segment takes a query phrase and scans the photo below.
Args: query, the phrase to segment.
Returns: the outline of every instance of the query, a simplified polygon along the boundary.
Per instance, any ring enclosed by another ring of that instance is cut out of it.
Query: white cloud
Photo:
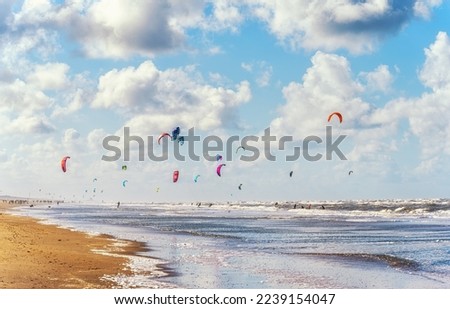
[[[32,73],[27,77],[27,81],[31,84],[42,90],[59,90],[67,86],[69,82],[67,75],[69,69],[69,65],[62,63],[47,63],[40,65],[36,65]]]
[[[342,48],[347,49],[354,53],[371,52],[377,47],[378,43],[388,35],[396,33],[411,17],[414,10],[414,2],[379,0],[358,1],[344,0],[337,1],[331,0],[326,1],[318,0],[247,0],[255,16],[267,24],[270,31],[281,41],[294,48],[321,49],[330,51]]]
[[[107,136],[106,130],[102,129],[95,129],[90,132],[89,133],[87,137],[87,144],[90,149],[95,151],[102,150],[103,150],[102,145],[103,138]]]
[[[68,91],[67,98],[68,103],[65,105],[61,105],[59,104],[55,106],[52,112],[51,117],[55,117],[66,116],[74,113],[80,110],[90,99],[89,91],[80,88],[76,88],[76,89],[72,91]]]
[[[71,29],[72,34],[82,42],[84,49],[89,56],[100,57],[108,56],[125,57],[131,53],[135,53],[145,55],[151,55],[156,51],[170,49],[180,46],[184,39],[184,34],[170,24],[170,7],[163,1],[133,1],[107,0],[103,0],[92,4],[87,10],[85,16],[78,16],[74,19],[78,24],[76,28]]]
[[[425,50],[426,59],[423,67],[419,74],[420,78],[425,85],[432,88],[432,93],[425,93],[419,98],[413,101],[409,108],[408,114],[412,132],[418,137],[421,143],[421,151],[424,159],[429,160],[435,157],[441,157],[450,155],[450,123],[446,115],[450,115],[450,102],[448,99],[450,95],[450,78],[446,72],[446,68],[450,66],[450,41],[446,33],[441,32],[436,36],[436,41]]]
[[[379,65],[374,71],[370,72],[363,72],[360,74],[366,81],[368,90],[373,91],[380,91],[385,93],[388,92],[391,88],[394,78],[387,65]]]
[[[53,132],[56,128],[46,119],[45,115],[21,115],[11,121],[3,128],[3,132],[0,132],[0,134],[3,133],[12,135],[19,134],[44,134]]]
[[[208,49],[208,54],[213,55],[223,54],[224,52],[221,47],[217,46],[213,46]]]
[[[47,117],[46,113],[55,108],[61,108],[55,102],[62,104],[66,101],[65,96],[69,101],[72,91],[72,87],[77,87],[76,79],[70,80],[68,74],[69,66],[62,63],[46,63],[42,64],[28,64],[26,68],[20,68],[13,73],[9,70],[3,71],[3,78],[0,78],[0,112],[3,116],[4,124],[0,129],[0,134],[41,134],[54,132],[56,128]],[[65,90],[52,94],[47,93],[47,91],[61,90]],[[70,102],[69,106],[74,105]]]
[[[447,116],[450,112],[450,105],[448,102],[448,98],[450,94],[450,87],[445,89],[441,89],[433,93],[425,94],[420,98],[416,100],[410,105],[408,114],[412,132],[420,140],[422,157],[428,159],[437,156],[441,156],[450,155],[450,124]]]
[[[33,51],[36,55],[45,60],[57,50],[59,46],[57,42],[56,32],[43,29],[27,29],[20,31],[9,30],[0,36],[0,62],[7,68],[17,73],[28,71],[30,66],[34,65],[28,60],[27,56]]]
[[[248,72],[252,72],[252,68],[253,68],[252,64],[243,62],[242,64],[241,62],[241,65],[242,69],[243,69]]]
[[[149,60],[138,65],[110,70],[111,65],[120,65],[125,62],[103,62],[83,74],[69,75],[76,68],[47,57],[58,51],[60,34],[70,41],[70,48],[80,48],[90,57],[126,58],[136,55],[148,56],[185,47],[188,28],[199,29],[203,31],[237,30],[251,16],[263,21],[271,33],[282,42],[295,48],[347,49],[353,52],[370,52],[387,35],[394,34],[413,17],[412,11],[418,16],[429,17],[433,8],[440,5],[441,1],[424,1],[409,2],[402,8],[399,1],[280,1],[248,0],[241,3],[237,1],[134,1],[130,2],[76,0],[72,1],[26,1],[17,13],[9,14],[12,2],[0,2],[0,132],[4,148],[0,150],[1,170],[24,177],[31,171],[30,181],[38,181],[44,173],[55,172],[57,182],[63,177],[58,164],[63,154],[72,155],[70,172],[85,176],[97,168],[109,175],[110,165],[98,162],[102,152],[101,143],[107,129],[91,129],[104,125],[116,129],[130,125],[133,134],[154,135],[178,125],[185,131],[192,126],[226,136],[228,127],[239,126],[239,108],[250,100],[252,94],[248,81],[232,82],[219,73],[209,73],[206,81],[195,66],[161,69]],[[368,91],[390,91],[393,80],[392,67],[381,65],[370,72],[353,73],[346,57],[323,52],[316,52],[302,80],[292,82],[283,88],[285,104],[279,108],[277,118],[270,123],[274,134],[293,134],[299,138],[312,134],[323,135],[327,117],[332,111],[341,111],[345,117],[342,124],[333,123],[334,132],[350,135],[346,154],[350,161],[337,163],[335,168],[351,167],[371,175],[388,176],[395,165],[391,154],[402,150],[402,144],[420,142],[416,173],[432,173],[447,165],[450,148],[449,102],[450,82],[446,69],[450,66],[450,46],[448,35],[442,32],[437,35],[436,41],[425,50],[426,59],[418,77],[430,90],[417,98],[398,98],[379,108],[371,107],[362,99]],[[272,76],[272,66],[262,61],[241,64],[242,69],[248,72],[256,86],[268,86]],[[89,75],[104,72],[97,82],[89,80]],[[214,54],[223,51],[212,42],[210,52]],[[67,59],[68,53],[79,51],[65,50],[57,59]],[[54,133],[44,141],[42,135],[27,137],[37,133]],[[407,132],[400,132],[399,123],[410,125]],[[163,167],[149,165],[145,168],[166,172]],[[114,117],[95,122],[97,115]],[[238,163],[228,167],[237,171],[242,165]],[[109,110],[105,114],[88,108]],[[42,164],[33,164],[41,158],[47,158]],[[263,161],[253,163],[262,169]],[[151,19],[144,18],[151,8]]]
[[[201,26],[204,30],[211,31],[217,31],[219,30],[228,29],[234,32],[238,31],[238,26],[245,20],[245,15],[242,11],[242,1],[234,0],[216,0],[212,1],[208,1],[208,5],[212,7],[211,11],[211,15],[205,17],[202,22]]]
[[[349,135],[354,146],[348,153],[348,159],[353,163],[358,162],[365,165],[366,170],[376,174],[376,170],[382,166],[393,168],[392,154],[401,150],[400,145],[405,141],[399,134],[399,122],[406,119],[409,123],[409,131],[420,143],[420,152],[417,159],[421,160],[415,171],[419,173],[437,172],[444,161],[450,154],[450,123],[445,115],[450,114],[450,79],[445,69],[450,66],[450,41],[446,33],[441,32],[436,36],[436,40],[425,51],[426,60],[418,76],[423,84],[431,88],[432,92],[427,92],[416,98],[397,98],[379,108],[371,107],[360,98],[366,92],[375,90],[388,91],[393,78],[387,66],[381,65],[373,71],[360,73],[367,82],[367,87],[363,86],[353,79],[348,61],[340,56],[318,52],[311,59],[312,65],[306,72],[301,83],[292,82],[282,90],[287,103],[279,109],[279,117],[273,120],[271,126],[277,134],[295,134],[299,136],[305,136],[309,134],[320,134],[320,129],[324,127],[327,113],[337,110],[343,113],[344,121],[339,127],[340,132]],[[384,172],[389,173],[385,168]]]
[[[431,10],[435,7],[441,6],[442,0],[420,0],[415,2],[414,7],[414,13],[418,16],[420,16],[424,18],[430,18],[431,14]]]
[[[186,39],[186,30],[190,28],[198,28],[208,31],[219,31],[224,29],[237,30],[237,26],[243,19],[240,10],[239,2],[227,0],[213,1],[212,2],[191,0],[181,1],[173,0],[157,1],[135,0],[130,1],[110,0],[88,1],[73,1],[62,4],[54,4],[47,0],[33,1],[26,0],[20,11],[14,15],[14,27],[20,27],[54,29],[62,30],[80,43],[83,51],[88,57],[113,58],[127,58],[134,55],[151,56],[163,52],[184,47]],[[219,47],[214,47],[210,51],[211,55],[223,52]],[[206,4],[212,7],[209,15],[205,15]]]
[[[282,42],[293,48],[322,49],[329,51],[344,48],[354,53],[370,52],[376,48],[379,42],[389,35],[397,32],[414,16],[428,17],[432,9],[440,5],[442,1],[436,0],[405,1],[371,0],[360,2],[345,0],[336,1],[330,0],[248,0],[242,1],[234,0],[200,1],[191,0],[181,1],[174,0],[156,1],[134,0],[130,1],[110,0],[88,1],[74,1],[58,4],[45,0],[33,1],[27,0],[9,24],[12,29],[21,29],[48,32],[62,30],[81,44],[82,51],[89,57],[126,58],[135,55],[149,56],[185,47],[188,29],[199,29],[206,32],[228,30],[236,32],[247,19],[255,18],[266,24],[270,32]],[[209,51],[214,54],[222,51],[217,46]]]
[[[205,83],[193,67],[180,68],[161,71],[150,61],[145,61],[137,67],[128,67],[121,70],[112,70],[100,77],[98,92],[93,101],[92,106],[96,108],[107,108],[120,111],[134,118],[126,124],[144,128],[149,127],[161,129],[174,126],[175,122],[190,127],[195,124],[199,129],[212,129],[220,127],[237,125],[236,107],[250,100],[251,94],[248,82],[244,81],[236,86],[236,90],[219,87],[213,87]]]
[[[26,83],[23,80],[17,79],[9,83],[0,83],[0,111],[18,112],[22,112],[26,114],[31,114],[49,107],[53,104],[53,100],[40,90]]]
[[[114,69],[101,76],[99,80],[98,88],[98,92],[92,104],[93,107],[97,107],[110,108],[108,107],[122,108],[131,111],[140,112],[144,109],[150,109],[154,106],[146,103],[155,102],[154,104],[165,104],[154,97],[155,93],[157,96],[157,83],[160,77],[160,73],[151,61],[146,61],[136,68],[132,67],[128,67],[121,70]]]
[[[256,80],[258,86],[261,87],[265,87],[269,85],[270,84],[270,80],[273,72],[273,67],[265,62],[263,61],[261,62],[260,63],[260,70],[259,75]]]
[[[318,136],[325,140],[325,126],[332,125],[334,141],[338,135],[347,135],[347,137],[339,147],[349,161],[338,161],[333,168],[343,170],[347,169],[364,170],[365,175],[384,178],[392,174],[395,167],[392,157],[399,150],[396,138],[399,118],[404,117],[404,107],[400,104],[392,104],[385,108],[375,109],[362,99],[365,91],[371,91],[353,78],[353,74],[347,59],[341,56],[317,52],[311,59],[312,65],[307,70],[302,79],[302,83],[292,82],[282,89],[286,102],[279,110],[279,116],[272,121],[271,126],[273,133],[279,137],[283,135],[294,135],[294,139],[302,139],[310,135]],[[342,123],[327,122],[328,115],[335,111],[340,111],[344,119]],[[376,69],[374,74],[379,71],[383,73],[384,69]]]
[[[396,134],[396,126],[400,120],[405,119],[409,121],[409,130],[418,140],[420,144],[420,159],[422,160],[415,172],[424,173],[437,172],[442,163],[450,154],[450,123],[446,115],[450,114],[450,103],[448,99],[450,95],[450,79],[444,69],[450,65],[450,42],[446,33],[440,32],[436,37],[435,42],[431,44],[429,48],[425,49],[425,62],[419,73],[419,77],[423,84],[431,88],[432,92],[427,92],[416,98],[402,98],[391,101],[383,107],[374,111],[364,119],[368,125],[381,126],[385,128],[391,127],[391,135]]]
[[[352,79],[350,66],[348,61],[343,57],[337,55],[318,52],[311,59],[312,65],[306,72],[303,77],[303,83],[292,82],[287,86],[283,88],[283,92],[286,102],[279,110],[280,116],[273,121],[271,126],[277,132],[284,134],[293,134],[299,137],[305,137],[312,134],[323,135],[327,120],[328,115],[335,111],[341,111],[344,117],[342,128],[349,128],[360,123],[360,118],[367,113],[370,106],[357,96],[362,92],[363,88],[360,84]]]
[[[265,61],[254,61],[249,63],[243,62],[241,64],[241,68],[245,71],[252,74],[255,80],[256,84],[260,87],[264,87],[269,86],[273,71],[273,67],[268,63]]]
[[[450,84],[450,74],[448,73],[448,69],[450,66],[450,41],[447,33],[443,32],[439,32],[434,43],[430,47],[425,49],[426,60],[424,65],[419,75],[422,82],[427,86],[435,90],[446,87]]]
[[[64,134],[63,141],[65,143],[71,143],[74,141],[79,139],[80,138],[80,134],[76,129],[72,128],[68,129],[67,129]]]
[[[424,160],[416,167],[414,171],[418,174],[420,175],[429,174],[434,172],[440,168],[441,163],[437,157],[432,157],[434,158]]]
[[[46,0],[39,1],[25,1],[20,11],[16,13],[14,25],[18,27],[37,27],[61,29],[81,43],[83,51],[90,57],[104,57],[125,58],[131,55],[136,54],[151,56],[156,52],[167,50],[181,46],[184,40],[184,34],[175,20],[176,16],[170,15],[174,12],[187,15],[191,10],[185,4],[175,10],[171,9],[172,1],[149,1],[137,0],[129,1],[111,0],[89,1],[74,1],[58,5]],[[184,16],[181,21],[187,22]]]

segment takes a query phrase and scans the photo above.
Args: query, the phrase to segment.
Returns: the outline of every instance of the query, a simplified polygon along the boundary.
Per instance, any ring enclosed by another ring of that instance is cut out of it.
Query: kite
[[[168,133],[163,133],[159,136],[158,140],[158,144],[160,144],[160,141],[162,138],[167,136],[171,138],[170,134]]]
[[[175,184],[178,180],[179,176],[179,171],[177,170],[176,169],[173,173],[173,181]]]
[[[221,177],[221,170],[223,166],[226,166],[226,164],[219,164],[216,169],[216,172],[219,177]]]
[[[61,167],[63,172],[66,172],[67,168],[67,162],[66,162],[69,158],[70,160],[70,156],[65,156],[61,161]]]
[[[172,132],[172,140],[175,141],[177,140],[180,133],[180,127],[176,127]]]
[[[342,123],[343,119],[343,117],[341,113],[337,112],[334,112],[328,116],[328,122],[330,122],[333,116],[337,116],[339,118],[339,122]]]

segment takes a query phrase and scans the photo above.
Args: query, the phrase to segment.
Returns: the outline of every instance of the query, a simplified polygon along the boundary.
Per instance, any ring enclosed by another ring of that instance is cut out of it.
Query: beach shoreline
[[[69,232],[76,231],[85,237],[76,245],[81,247],[88,244],[89,259],[95,253],[121,259],[121,269],[117,267],[118,260],[113,260],[113,265],[99,270],[95,283],[83,282],[73,288],[227,288],[257,288],[262,289],[289,288],[449,288],[450,270],[446,254],[449,221],[447,201],[438,204],[425,201],[414,203],[408,201],[393,203],[379,201],[365,207],[367,212],[362,212],[359,202],[352,204],[326,204],[325,209],[280,209],[272,203],[250,205],[217,205],[201,208],[188,204],[121,204],[120,209],[111,203],[97,204],[35,204],[33,208],[26,204],[8,210],[0,219],[3,225],[11,219],[16,230],[20,218],[33,220],[20,223],[55,228],[61,226]],[[53,251],[43,243],[33,255],[47,255]],[[108,234],[104,240],[110,245],[92,245],[92,239]],[[130,246],[128,240],[137,241],[135,249],[127,251],[121,250]],[[14,244],[13,253],[18,255],[20,241],[10,241]],[[22,270],[19,262],[10,257],[15,268]],[[48,274],[58,273],[58,269],[54,264]],[[77,278],[78,274],[66,274],[63,278]],[[8,287],[0,275],[0,288]],[[55,288],[66,288],[67,284],[60,282]],[[4,237],[3,228],[0,224],[0,237]],[[31,231],[42,236],[49,233]],[[81,272],[91,271],[83,265]],[[6,266],[0,263],[0,274]],[[61,256],[65,260],[68,255],[65,251]],[[51,233],[60,233],[52,228]]]
[[[77,289],[86,288],[98,289],[123,287],[115,278],[119,277],[124,278],[135,275],[135,271],[130,267],[131,259],[148,250],[145,244],[136,241],[120,240],[108,235],[91,235],[53,225],[43,224],[37,219],[15,215],[7,212],[16,204],[0,201],[0,264],[0,288],[13,289],[49,288],[60,289],[73,288]],[[146,270],[144,275],[152,277],[152,270]],[[155,268],[155,272],[161,271]]]

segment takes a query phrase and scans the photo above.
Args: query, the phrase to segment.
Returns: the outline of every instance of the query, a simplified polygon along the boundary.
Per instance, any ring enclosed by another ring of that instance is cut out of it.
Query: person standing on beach
[[[120,204],[120,202],[121,201],[117,202],[117,208],[119,208]]]

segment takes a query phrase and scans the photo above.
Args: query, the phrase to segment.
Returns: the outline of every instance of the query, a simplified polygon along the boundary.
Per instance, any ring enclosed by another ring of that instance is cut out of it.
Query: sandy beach
[[[133,255],[145,249],[141,243],[128,241],[126,242],[120,241],[120,247],[118,241],[106,235],[98,236],[93,236],[51,225],[42,224],[34,219],[12,215],[5,213],[5,209],[12,206],[7,203],[0,203],[0,288],[20,288],[24,289],[33,288],[113,288],[118,286],[111,281],[103,279],[107,276],[128,275],[132,272],[127,266],[127,255]],[[99,253],[105,251],[108,255]]]

